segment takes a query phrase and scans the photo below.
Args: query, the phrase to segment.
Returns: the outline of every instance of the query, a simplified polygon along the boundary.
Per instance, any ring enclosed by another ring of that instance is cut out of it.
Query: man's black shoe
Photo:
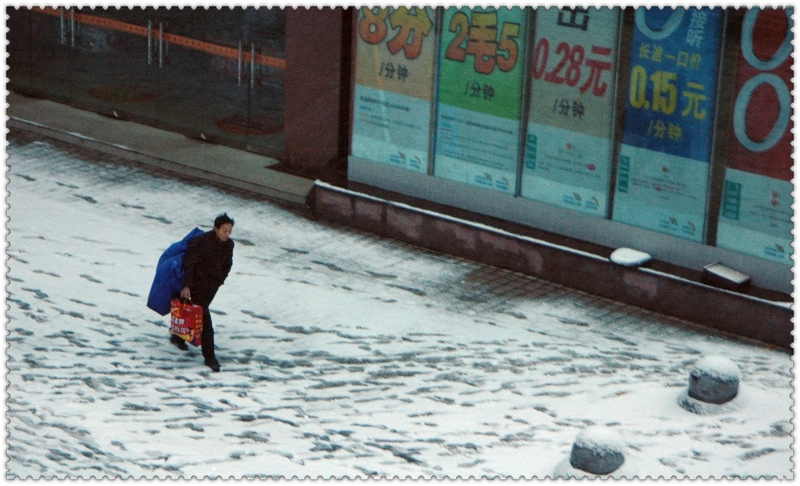
[[[205,359],[205,365],[209,367],[215,372],[219,372],[220,370],[220,365],[216,358]]]
[[[179,349],[184,351],[188,350],[188,347],[185,341],[178,336],[173,334],[172,334],[169,341]]]

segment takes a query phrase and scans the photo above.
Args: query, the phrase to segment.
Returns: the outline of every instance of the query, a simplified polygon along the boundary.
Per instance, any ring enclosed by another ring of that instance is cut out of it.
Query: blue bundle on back
[[[199,228],[195,228],[181,240],[169,246],[163,253],[159,259],[147,302],[147,307],[164,316],[171,312],[171,300],[174,295],[180,293],[183,284],[184,274],[182,267],[182,261],[189,241],[205,232]]]

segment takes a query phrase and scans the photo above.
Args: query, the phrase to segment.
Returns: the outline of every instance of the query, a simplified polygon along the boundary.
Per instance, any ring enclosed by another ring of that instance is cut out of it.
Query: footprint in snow
[[[102,281],[97,279],[96,279],[90,275],[86,274],[81,274],[80,277],[85,279],[93,283],[102,283]]]
[[[289,253],[298,254],[308,254],[309,252],[310,251],[291,248],[281,247],[281,249]]]
[[[23,291],[29,292],[34,294],[35,298],[39,299],[40,300],[49,301],[48,299],[49,295],[45,293],[39,289],[26,288],[22,288]]]
[[[172,221],[169,220],[162,216],[161,216],[144,215],[145,218],[151,219],[166,224],[172,224]]]
[[[94,198],[90,196],[77,194],[73,194],[74,196],[82,199],[88,202],[93,204],[97,204],[98,201],[94,199]]]
[[[109,292],[115,293],[119,293],[127,295],[133,297],[140,297],[140,295],[136,293],[132,292],[124,291],[119,289],[113,288],[115,289],[108,289]]]
[[[397,279],[398,277],[397,275],[391,274],[387,274],[370,271],[367,271],[368,274],[376,278],[383,279]]]
[[[322,261],[314,260],[313,259],[312,263],[326,267],[333,271],[341,272],[345,272],[345,270],[340,267],[339,266],[332,263]]]
[[[272,321],[272,320],[269,316],[258,314],[252,311],[248,310],[240,310],[241,313],[251,316],[251,317],[267,321]]]
[[[31,308],[30,304],[21,300],[9,297],[7,300],[8,302],[12,302],[18,305],[21,310],[30,310]]]
[[[79,319],[84,320],[86,319],[84,315],[80,313],[73,311],[66,310],[58,308],[54,309],[59,312],[62,315],[64,315],[72,317]]]
[[[144,206],[136,205],[132,205],[124,203],[120,203],[121,206],[127,209],[133,209],[142,210],[146,208]]]
[[[55,273],[42,270],[34,270],[33,273],[41,274],[51,276],[57,278],[61,278],[61,276]]]
[[[391,284],[385,284],[389,287],[395,288],[409,292],[418,296],[425,296],[428,294],[427,293],[419,289],[414,288],[401,285]]]

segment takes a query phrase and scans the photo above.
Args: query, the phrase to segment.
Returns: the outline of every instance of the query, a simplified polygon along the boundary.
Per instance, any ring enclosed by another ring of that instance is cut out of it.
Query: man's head
[[[214,222],[214,231],[218,238],[222,241],[227,241],[231,234],[234,224],[234,220],[227,215],[227,213],[223,213],[216,218]]]

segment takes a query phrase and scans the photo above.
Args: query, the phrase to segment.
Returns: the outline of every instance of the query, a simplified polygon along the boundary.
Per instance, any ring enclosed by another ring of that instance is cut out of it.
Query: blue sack
[[[189,240],[203,234],[203,230],[195,228],[181,240],[169,246],[163,253],[159,259],[147,302],[147,307],[164,316],[171,312],[171,300],[174,295],[180,293],[183,284],[184,274],[182,266],[183,257],[186,251]]]

